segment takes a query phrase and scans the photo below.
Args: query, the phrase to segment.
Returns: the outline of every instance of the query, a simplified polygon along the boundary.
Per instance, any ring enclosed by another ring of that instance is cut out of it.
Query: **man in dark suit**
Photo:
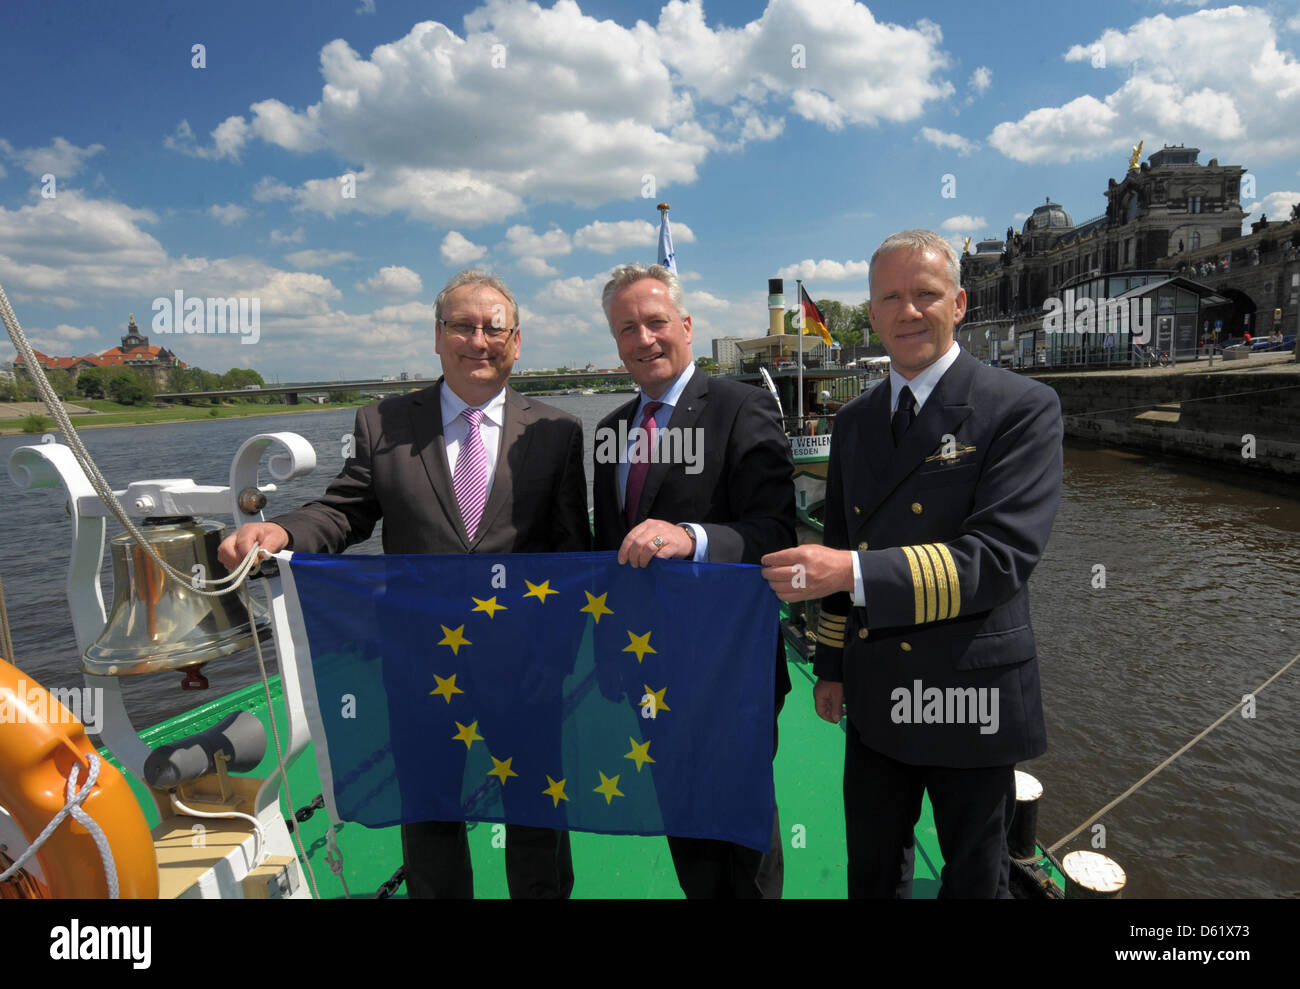
[[[431,388],[382,400],[357,412],[352,455],[323,497],[271,522],[245,524],[223,542],[219,556],[229,567],[245,556],[255,541],[268,551],[338,552],[369,537],[382,516],[385,553],[521,553],[586,551],[590,547],[581,423],[573,416],[523,396],[506,385],[522,347],[517,306],[507,287],[495,276],[469,269],[454,276],[435,300],[435,346],[444,374]],[[427,822],[402,826],[407,888],[412,897],[473,897],[472,871],[464,822]],[[565,898],[571,893],[573,877],[568,832],[507,825],[506,873],[512,897]]]
[[[615,270],[603,293],[603,306],[621,358],[643,394],[602,421],[597,431],[594,497],[596,549],[618,550],[620,562],[644,567],[655,557],[757,564],[763,554],[794,543],[795,504],[792,457],[775,402],[760,388],[711,378],[694,367],[691,324],[676,275],[662,266],[626,265]],[[783,879],[782,841],[775,815],[772,843],[767,854],[722,841],[669,837],[669,844],[681,886],[688,897],[779,898]],[[778,628],[773,627],[777,711],[790,685]],[[601,456],[605,436],[628,437],[616,458]],[[719,715],[725,717],[725,699],[720,698]]]
[[[944,860],[941,896],[1008,897],[1009,861],[1005,834],[1014,808],[1014,763],[1040,755],[1046,748],[1034,638],[1030,627],[1027,582],[1046,545],[1059,501],[1062,472],[1062,424],[1058,398],[1046,385],[979,363],[956,344],[953,333],[967,306],[955,250],[936,233],[914,230],[890,236],[871,257],[870,319],[891,357],[891,380],[845,406],[834,423],[827,487],[824,546],[801,546],[765,557],[765,576],[785,601],[824,597],[815,662],[817,711],[833,724],[847,711],[844,789],[850,897],[910,896],[913,832],[925,790],[929,792]]]

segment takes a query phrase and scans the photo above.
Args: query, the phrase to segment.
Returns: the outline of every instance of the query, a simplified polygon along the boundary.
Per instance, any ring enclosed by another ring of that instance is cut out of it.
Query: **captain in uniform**
[[[835,724],[847,715],[844,791],[850,898],[911,896],[913,836],[924,792],[929,792],[943,858],[940,897],[1009,897],[1008,825],[1015,806],[1014,766],[1046,751],[1035,640],[1030,624],[1028,580],[1047,543],[1061,494],[1063,429],[1058,398],[1050,387],[982,363],[955,343],[955,328],[967,309],[958,256],[949,242],[931,231],[908,230],[885,239],[871,259],[870,320],[891,358],[890,380],[848,404],[835,419],[828,473],[824,546],[804,545],[764,556],[764,574],[783,601],[824,598],[817,634],[814,699],[820,717]]]

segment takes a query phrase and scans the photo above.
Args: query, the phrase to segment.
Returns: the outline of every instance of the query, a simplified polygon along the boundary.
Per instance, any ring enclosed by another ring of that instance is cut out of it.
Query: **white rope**
[[[207,596],[218,596],[232,591],[241,584],[255,557],[252,550],[239,567],[226,577],[192,581],[191,576],[175,569],[162,558],[127,514],[83,444],[71,422],[65,407],[50,385],[43,369],[22,329],[2,287],[0,287],[0,316],[31,380],[48,410],[54,418],[76,460],[83,470],[96,494],[116,520],[124,527],[134,540],[150,554],[166,575],[190,588],[194,592]],[[206,590],[207,585],[220,589]],[[205,586],[194,586],[196,582]]]
[[[320,898],[314,874],[301,838],[299,824],[294,817],[294,806],[290,792],[288,775],[274,711],[269,681],[261,648],[260,637],[254,636],[254,645],[266,701],[268,716],[277,758],[277,764],[289,811],[290,819],[293,823],[293,840],[297,846],[301,861],[306,870],[314,900]],[[243,589],[245,607],[251,616],[251,602],[246,585]],[[273,601],[269,584],[265,588],[269,613],[273,610]],[[348,890],[344,882],[345,895]]]
[[[264,829],[259,821],[252,815],[237,811],[204,812],[193,809],[182,803],[174,791],[169,794],[172,806],[181,813],[190,816],[201,818],[228,818],[241,819],[249,822],[254,826],[257,842],[252,859],[255,866],[267,845]]]
[[[97,780],[100,767],[99,757],[94,753],[86,753],[90,766],[85,784],[78,790],[76,786],[80,769],[78,762],[73,764],[66,786],[65,805],[55,816],[10,868],[0,874],[0,882],[7,880],[24,867],[69,814],[90,833],[99,851],[105,874],[110,899],[119,899],[119,887],[118,878],[110,844],[102,829],[81,806]]]
[[[1047,849],[1048,854],[1055,854],[1057,850],[1075,837],[1161,772],[1245,705],[1248,701],[1267,687],[1300,659],[1299,652],[1266,680],[1212,723],[1125,791]]]

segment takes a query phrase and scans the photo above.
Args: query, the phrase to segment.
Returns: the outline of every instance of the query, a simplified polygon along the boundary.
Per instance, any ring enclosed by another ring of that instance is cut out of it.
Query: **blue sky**
[[[437,371],[430,302],[450,274],[471,263],[500,272],[522,303],[523,367],[618,363],[599,306],[599,289],[614,264],[654,260],[657,200],[667,199],[700,356],[715,336],[764,332],[767,277],[804,277],[812,295],[857,303],[867,296],[867,259],[882,237],[907,226],[930,226],[955,239],[1002,235],[1049,195],[1080,221],[1103,212],[1107,178],[1122,178],[1132,144],[1186,143],[1256,176],[1251,212],[1280,216],[1300,195],[1300,16],[1294,4],[1231,6],[1150,0],[1077,4],[788,0],[747,3],[473,2],[42,2],[7,3],[0,53],[6,99],[0,122],[0,281],[38,349],[63,357],[115,346],[131,311],[146,333],[188,362],[216,371],[251,365],[273,381]],[[154,299],[184,296],[260,299],[261,333],[251,346],[235,335],[164,335],[151,329]],[[345,198],[341,176],[355,175],[355,197]],[[956,197],[944,197],[944,175],[954,177]]]

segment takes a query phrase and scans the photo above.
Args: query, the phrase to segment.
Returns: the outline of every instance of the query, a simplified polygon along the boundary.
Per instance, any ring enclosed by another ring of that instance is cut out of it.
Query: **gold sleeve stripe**
[[[930,560],[925,545],[919,545],[912,547],[919,561],[924,584],[926,605],[924,622],[935,622],[937,611],[937,598],[934,573],[931,567]]]
[[[900,547],[907,559],[911,573],[914,590],[914,601],[915,611],[914,624],[920,624],[924,621],[925,606],[922,577],[917,557],[914,548],[910,546]]]
[[[841,616],[822,612],[819,617],[819,624],[831,625],[835,625],[842,627],[846,624],[847,616]]]
[[[936,580],[937,620],[946,620],[949,616],[950,596],[947,576],[941,556],[936,545],[932,544],[925,544],[924,548],[929,558]]]
[[[843,636],[833,637],[820,630],[815,638],[817,642],[832,648],[843,648],[845,641]]]
[[[945,544],[937,544],[936,547],[943,559],[945,568],[947,572],[949,592],[951,601],[949,616],[955,618],[960,613],[961,594],[957,571],[955,563],[949,550]]]

